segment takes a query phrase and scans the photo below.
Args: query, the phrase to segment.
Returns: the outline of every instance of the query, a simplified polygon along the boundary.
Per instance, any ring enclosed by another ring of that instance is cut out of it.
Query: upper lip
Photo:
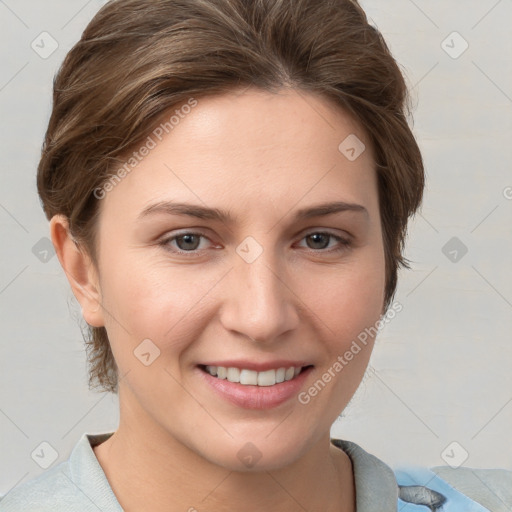
[[[202,363],[201,366],[215,366],[220,367],[246,369],[261,372],[269,370],[276,370],[280,368],[299,367],[310,366],[310,363],[303,361],[281,360],[277,360],[265,362],[258,362],[246,360],[224,360],[222,361],[210,361],[206,363]]]

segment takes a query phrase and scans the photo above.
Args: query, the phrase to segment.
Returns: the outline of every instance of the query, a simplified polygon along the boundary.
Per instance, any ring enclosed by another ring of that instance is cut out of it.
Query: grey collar
[[[357,512],[396,512],[399,493],[399,490],[395,475],[391,468],[375,456],[367,452],[357,444],[350,441],[332,438],[331,442],[334,446],[344,451],[351,458],[354,474]],[[108,510],[121,510],[119,505],[93,452],[92,447],[108,439],[113,433],[103,434],[84,434],[71,455],[71,471],[74,482],[80,486],[85,493],[91,496],[98,496],[100,503],[96,503],[97,506],[103,506]],[[94,479],[89,478],[91,474],[95,475]]]
[[[356,502],[357,512],[396,512],[399,494],[399,490],[395,475],[392,469],[379,459],[373,455],[367,452],[357,444],[350,441],[332,438],[331,443],[335,446],[343,450],[350,458],[352,462],[354,474],[356,493]]]

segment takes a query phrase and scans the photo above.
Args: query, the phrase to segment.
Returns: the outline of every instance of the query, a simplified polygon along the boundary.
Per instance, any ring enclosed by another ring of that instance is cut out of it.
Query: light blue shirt
[[[502,512],[499,508],[486,508],[457,490],[432,471],[425,468],[409,468],[394,471],[378,458],[367,452],[354,442],[336,439],[331,439],[333,444],[347,453],[353,463],[357,512],[427,512],[426,504],[432,512],[439,510],[446,512]],[[92,447],[106,440],[112,433],[84,434],[73,449],[69,458],[37,477],[14,488],[0,502],[0,512],[119,512],[123,511],[94,453]],[[503,510],[512,510],[512,472],[506,471],[500,501],[511,499]],[[435,508],[441,501],[443,508]]]

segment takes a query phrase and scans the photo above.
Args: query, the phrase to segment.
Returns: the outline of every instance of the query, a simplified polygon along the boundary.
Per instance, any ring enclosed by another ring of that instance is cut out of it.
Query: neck
[[[331,445],[328,434],[295,462],[283,468],[253,472],[233,472],[210,462],[185,446],[155,424],[141,420],[142,415],[122,408],[119,429],[105,442],[93,449],[120,504],[125,511],[151,510],[155,512],[195,512],[208,509],[220,512],[236,509],[252,512],[263,510],[285,512],[308,510],[322,510],[328,512],[355,512],[355,493],[352,464],[349,457],[341,450]]]

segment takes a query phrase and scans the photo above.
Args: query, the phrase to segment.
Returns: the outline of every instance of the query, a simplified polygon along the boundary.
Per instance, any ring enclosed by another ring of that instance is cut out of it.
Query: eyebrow
[[[138,216],[139,220],[156,213],[162,213],[170,215],[182,215],[202,219],[216,220],[225,223],[232,223],[236,220],[227,212],[216,208],[211,208],[185,203],[181,203],[170,201],[163,201],[147,206]],[[303,220],[311,218],[330,215],[342,212],[356,212],[368,215],[367,209],[363,206],[359,204],[338,201],[321,204],[298,210],[295,215],[295,220]]]

